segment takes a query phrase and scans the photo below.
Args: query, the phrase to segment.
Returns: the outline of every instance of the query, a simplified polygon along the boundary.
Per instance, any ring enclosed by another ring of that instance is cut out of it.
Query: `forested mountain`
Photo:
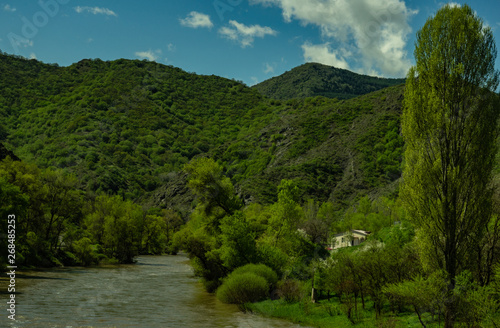
[[[12,150],[25,161],[32,162],[42,167],[53,167],[64,168],[78,176],[84,188],[98,192],[116,193],[134,199],[168,181],[168,173],[179,170],[195,155],[209,151],[215,147],[235,139],[242,128],[247,129],[258,123],[269,114],[270,110],[259,93],[237,82],[213,76],[201,76],[187,73],[179,69],[150,62],[119,60],[111,62],[96,60],[84,60],[68,67],[60,67],[3,55],[0,59],[0,72],[2,76],[0,98],[0,110],[2,114],[3,138]]]
[[[357,74],[353,72],[317,63],[306,63],[282,74],[262,82],[252,87],[258,90],[263,94],[274,99],[283,99],[302,98],[318,96],[322,96],[330,98],[347,99],[355,97],[388,87],[404,83],[404,79],[391,79],[381,78]]]
[[[399,122],[403,92],[403,85],[378,91],[358,98],[339,101],[321,97],[283,101],[271,101],[273,114],[269,115],[267,124],[251,133],[242,133],[232,142],[226,143],[211,151],[209,155],[223,163],[227,174],[235,183],[241,197],[247,202],[269,203],[276,200],[276,188],[282,179],[295,179],[300,181],[301,199],[311,198],[322,201],[330,200],[341,208],[354,198],[368,194],[377,195],[392,193],[395,187],[393,183],[399,178],[403,143],[399,131]],[[152,205],[163,203],[168,204],[183,202],[189,192],[185,184],[185,176],[172,173],[173,180],[153,193],[146,202]]]
[[[144,61],[119,60],[108,62],[98,60],[83,60],[68,67],[60,67],[4,54],[0,56],[0,113],[1,140],[22,160],[42,167],[60,168],[76,175],[81,189],[97,193],[117,194],[140,203],[161,207],[171,207],[185,214],[190,210],[193,197],[186,187],[182,167],[195,156],[206,155],[219,161],[235,184],[239,193],[247,202],[256,201],[268,204],[276,199],[276,188],[282,178],[296,178],[301,184],[302,196],[306,198],[341,200],[340,205],[359,194],[374,193],[398,178],[402,143],[398,132],[402,87],[392,88],[354,99],[342,101],[320,97],[282,101],[273,100],[261,95],[256,88],[249,88],[239,82],[214,76],[200,76],[177,68]],[[358,85],[357,92],[374,89],[371,83],[365,85],[361,76],[351,75],[361,80],[351,80],[351,85]],[[320,67],[314,63],[302,67]]]

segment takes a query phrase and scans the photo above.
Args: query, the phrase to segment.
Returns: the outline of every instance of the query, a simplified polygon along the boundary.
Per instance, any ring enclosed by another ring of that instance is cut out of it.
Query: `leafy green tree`
[[[86,216],[84,220],[84,226],[88,233],[93,237],[94,241],[98,244],[102,244],[104,237],[104,225],[107,218],[112,215],[113,211],[113,198],[105,195],[100,195],[94,200],[92,208]]]
[[[489,185],[496,152],[497,122],[499,112],[498,97],[494,93],[498,85],[499,74],[495,69],[496,48],[492,32],[468,5],[458,6],[446,5],[427,21],[423,28],[418,32],[415,53],[416,66],[411,68],[407,77],[402,124],[402,130],[406,145],[405,155],[404,182],[401,191],[411,221],[427,235],[438,267],[446,271],[449,281],[448,293],[449,298],[445,304],[445,327],[453,327],[456,303],[453,298],[455,279],[467,254],[481,238],[489,220],[492,191]]]
[[[58,257],[62,247],[62,242],[69,226],[79,224],[82,216],[81,212],[82,204],[80,194],[76,189],[77,179],[61,170],[54,170],[50,169],[40,170],[37,166],[18,161],[13,161],[8,158],[0,163],[0,183],[2,191],[0,195],[6,202],[10,214],[17,214],[16,227],[16,239],[19,262],[31,265],[51,265],[58,262]],[[3,205],[0,209],[3,211]]]
[[[384,249],[375,245],[374,245],[364,250],[355,256],[355,263],[357,262],[359,271],[358,273],[363,281],[361,285],[361,295],[365,294],[369,295],[374,304],[374,306],[377,318],[380,318],[384,300],[383,295],[381,291],[383,286],[389,281],[390,267],[389,259]]]
[[[28,204],[28,197],[24,194],[23,194],[18,186],[11,184],[2,177],[0,177],[0,215],[4,218],[12,214],[17,216],[21,216],[21,215]]]
[[[454,293],[458,300],[457,313],[460,322],[470,327],[497,327],[500,321],[497,315],[500,305],[498,301],[498,295],[495,295],[495,289],[492,285],[486,286],[481,286],[473,279],[473,275],[470,271],[465,270],[456,277],[456,286]]]
[[[323,280],[322,278],[323,287],[329,292],[334,292],[340,301],[342,310],[350,321],[354,324],[358,315],[358,298],[360,296],[363,308],[365,307],[365,296],[364,279],[363,274],[360,269],[361,261],[354,253],[342,252],[338,252],[333,255],[333,260],[326,261],[326,266],[323,270]]]
[[[141,230],[142,208],[138,205],[134,204],[130,201],[122,201],[121,197],[115,196],[114,214],[106,219],[104,227],[104,234],[103,247],[107,250],[108,254],[115,258],[121,263],[132,263],[134,257],[138,255],[141,242]]]
[[[231,269],[250,263],[254,263],[258,261],[256,242],[256,235],[254,231],[252,231],[248,221],[242,212],[238,211],[231,216],[227,216],[222,220],[221,229],[222,234],[221,237],[222,241],[221,252],[221,258],[224,262],[225,266]]]
[[[411,306],[417,315],[422,326],[426,327],[422,317],[423,311],[428,310],[435,314],[441,314],[446,295],[444,295],[443,290],[446,290],[447,280],[446,274],[441,271],[437,271],[427,278],[423,278],[419,276],[412,280],[408,280],[403,282],[388,285],[382,288],[382,292],[389,297],[390,301]]]
[[[161,211],[161,213],[163,218],[166,226],[166,232],[167,242],[170,243],[172,234],[180,229],[179,228],[184,224],[184,222],[181,217],[178,213],[171,209],[165,209]]]
[[[80,260],[81,264],[85,266],[98,263],[98,257],[93,247],[92,242],[88,237],[84,237],[72,243],[72,249],[76,257]]]
[[[85,220],[85,224],[88,230],[92,235],[94,241],[102,246],[104,254],[110,258],[114,258],[121,263],[129,263],[133,262],[133,258],[138,255],[141,246],[143,225],[142,219],[143,215],[142,208],[138,205],[134,204],[130,201],[123,201],[122,197],[116,196],[101,195],[96,198],[94,210],[88,214]]]
[[[82,215],[81,211],[82,203],[79,191],[77,189],[77,180],[75,176],[64,174],[61,169],[53,171],[49,170],[45,171],[42,176],[42,181],[46,187],[46,200],[44,201],[45,213],[45,234],[44,238],[49,244],[49,251],[53,252],[59,245],[60,237],[69,223],[79,224]]]
[[[275,238],[276,244],[279,240],[283,240],[296,234],[298,226],[303,217],[302,209],[298,203],[298,199],[300,191],[296,183],[292,180],[283,179],[278,187],[278,202],[273,205],[272,211],[272,215],[269,220],[268,232]]]
[[[334,217],[333,204],[328,202],[320,204],[314,200],[310,199],[303,206],[305,221],[302,225],[302,227],[308,236],[311,242],[318,244],[324,244],[328,243],[330,230],[333,223]]]
[[[226,276],[229,270],[225,267],[223,261],[220,257],[220,244],[216,237],[209,235],[203,227],[204,223],[200,219],[199,213],[194,213],[193,217],[186,225],[186,226],[174,235],[174,246],[181,248],[188,252],[195,275],[201,277],[202,282],[207,291],[214,292],[222,282],[222,278]]]
[[[251,232],[247,231],[249,226],[248,222],[242,213],[238,211],[242,206],[241,200],[235,195],[234,188],[229,178],[223,175],[221,166],[210,158],[198,158],[185,165],[184,169],[188,176],[188,185],[199,198],[200,202],[191,216],[190,222],[180,231],[175,236],[174,246],[183,248],[188,252],[195,270],[195,274],[202,277],[205,287],[209,291],[214,291],[221,283],[223,278],[229,271],[237,266],[251,262],[255,257],[255,244]]]
[[[212,159],[203,157],[194,160],[184,166],[184,170],[189,174],[188,185],[201,200],[204,211],[206,215],[212,217],[211,222],[212,227],[217,233],[222,217],[228,215],[233,215],[235,211],[242,207],[242,202],[235,194],[233,185],[228,177],[224,176],[222,171],[222,167]]]
[[[161,254],[165,249],[167,245],[168,237],[167,238],[168,233],[167,226],[165,218],[156,215],[148,214],[144,213],[143,217],[142,226],[142,237],[141,252],[147,254]]]

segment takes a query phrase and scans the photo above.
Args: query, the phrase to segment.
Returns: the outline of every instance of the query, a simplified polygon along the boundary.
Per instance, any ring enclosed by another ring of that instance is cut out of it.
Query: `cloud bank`
[[[335,63],[341,66],[348,67],[361,73],[390,76],[404,76],[411,64],[406,52],[407,37],[412,31],[408,21],[416,12],[407,8],[405,2],[401,0],[388,0],[382,1],[358,0],[249,0],[253,4],[261,4],[267,6],[277,6],[281,8],[284,19],[288,22],[296,20],[305,25],[317,25],[321,32],[321,37],[328,42],[321,44],[304,43],[302,47],[305,59],[325,60],[324,64]]]

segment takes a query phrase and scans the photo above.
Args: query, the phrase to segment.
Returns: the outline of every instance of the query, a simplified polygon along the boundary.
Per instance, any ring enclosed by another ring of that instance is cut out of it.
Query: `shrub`
[[[73,253],[79,261],[83,266],[90,266],[88,265],[97,264],[98,260],[92,246],[92,243],[90,239],[86,237],[84,237],[79,240],[74,242],[72,246],[74,251]]]
[[[278,283],[278,289],[277,293],[279,297],[289,303],[296,302],[300,301],[304,295],[302,285],[300,281],[293,279],[286,279]]]
[[[252,273],[256,275],[264,278],[267,282],[269,287],[273,286],[277,283],[278,279],[276,272],[272,269],[264,264],[249,264],[236,268],[229,276],[235,275],[239,275],[245,273]]]
[[[243,304],[249,302],[256,302],[265,299],[268,294],[268,283],[265,278],[254,273],[246,272],[248,273],[235,274],[231,274],[217,290],[216,295],[218,299],[224,303],[237,304]]]

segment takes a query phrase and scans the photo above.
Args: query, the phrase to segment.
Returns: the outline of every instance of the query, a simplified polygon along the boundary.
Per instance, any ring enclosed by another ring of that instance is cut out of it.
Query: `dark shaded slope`
[[[1,143],[0,144],[0,161],[8,157],[9,156],[12,160],[17,161],[21,160],[13,153],[13,152],[9,150]]]
[[[278,118],[255,136],[250,136],[229,146],[221,156],[225,159],[230,173],[235,181],[239,181],[244,192],[248,192],[247,198],[265,202],[276,194],[276,187],[283,178],[294,178],[300,180],[304,199],[310,197],[322,200],[330,199],[340,205],[360,195],[367,194],[386,194],[395,191],[393,183],[400,177],[403,141],[400,135],[400,117],[402,108],[403,86],[398,86],[385,89],[353,99],[340,101],[332,100],[320,97],[303,100],[293,100],[285,102],[286,106]],[[253,151],[245,154],[245,160],[235,159],[230,154],[244,151],[252,144],[257,146]]]
[[[241,197],[246,202],[270,203],[276,201],[277,187],[282,179],[297,179],[301,188],[301,199],[313,198],[321,201],[330,200],[340,209],[362,195],[380,196],[396,192],[396,185],[401,173],[402,141],[399,129],[404,86],[398,86],[385,89],[353,99],[340,101],[320,97],[301,100],[296,99],[277,103],[278,108],[266,126],[255,133],[241,135],[236,141],[222,145],[209,154],[223,163],[226,169],[226,174],[231,177]],[[179,203],[193,200],[193,196],[185,187],[186,175],[172,175],[172,182],[163,186],[144,201],[149,204],[177,208]]]

